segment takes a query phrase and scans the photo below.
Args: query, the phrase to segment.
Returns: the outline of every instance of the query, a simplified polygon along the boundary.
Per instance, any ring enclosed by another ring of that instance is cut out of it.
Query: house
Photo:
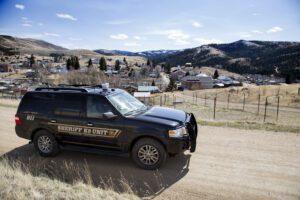
[[[207,89],[213,88],[214,85],[213,80],[211,77],[203,74],[195,76],[187,76],[182,78],[181,81],[181,87],[184,89],[192,90]]]
[[[138,86],[138,92],[145,92],[156,93],[161,91],[159,90],[158,86]]]
[[[13,72],[14,70],[13,66],[9,64],[5,63],[1,63],[0,66],[0,72]]]
[[[180,69],[176,69],[178,70],[173,70],[175,71],[171,72],[170,77],[171,78],[176,81],[179,81],[185,76],[186,72]]]

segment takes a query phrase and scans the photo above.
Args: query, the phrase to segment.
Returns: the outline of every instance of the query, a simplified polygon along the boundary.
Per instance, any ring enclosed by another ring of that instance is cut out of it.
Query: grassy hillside
[[[114,199],[118,200],[133,199],[140,199],[129,191],[131,193],[125,193],[119,194],[110,189],[106,189],[96,188],[89,184],[86,184],[81,181],[79,181],[73,184],[69,184],[56,180],[51,179],[46,176],[34,176],[32,175],[18,163],[10,163],[5,159],[0,160],[0,175],[1,179],[0,184],[0,199],[12,199],[16,200],[33,199],[88,199],[92,200],[105,199]]]

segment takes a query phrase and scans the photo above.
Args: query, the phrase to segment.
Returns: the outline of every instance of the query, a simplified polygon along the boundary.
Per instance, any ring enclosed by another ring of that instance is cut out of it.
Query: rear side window
[[[57,107],[55,108],[54,113],[56,115],[70,117],[82,117],[83,115],[83,106],[85,102],[84,96],[83,95],[71,94],[64,94],[62,99]]]
[[[29,93],[25,95],[22,100],[21,105],[18,111],[20,113],[32,113],[46,115],[51,114],[55,104],[57,103],[58,99],[57,95],[49,93]]]

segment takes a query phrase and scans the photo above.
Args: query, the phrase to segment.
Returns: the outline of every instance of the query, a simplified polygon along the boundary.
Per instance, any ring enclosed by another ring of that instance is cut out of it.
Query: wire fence
[[[150,97],[148,104],[151,105],[156,105],[169,107],[183,110],[187,112],[191,112],[196,115],[197,119],[207,121],[223,121],[246,122],[267,123],[271,123],[281,125],[288,125],[296,127],[300,127],[300,107],[294,106],[287,106],[281,103],[287,100],[281,95],[264,96],[260,94],[256,95],[256,102],[252,96],[250,96],[245,93],[241,93],[237,98],[237,95],[218,95],[212,96],[204,94],[200,96],[197,92],[187,95],[181,92],[176,92],[174,93],[168,93],[156,94]]]

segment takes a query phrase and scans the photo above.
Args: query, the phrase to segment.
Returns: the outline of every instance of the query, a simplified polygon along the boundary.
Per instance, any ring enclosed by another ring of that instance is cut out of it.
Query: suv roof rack
[[[53,88],[49,87],[38,87],[40,88],[36,88],[35,91],[76,91],[83,92],[87,92],[87,90],[83,88],[66,87],[51,87]]]

